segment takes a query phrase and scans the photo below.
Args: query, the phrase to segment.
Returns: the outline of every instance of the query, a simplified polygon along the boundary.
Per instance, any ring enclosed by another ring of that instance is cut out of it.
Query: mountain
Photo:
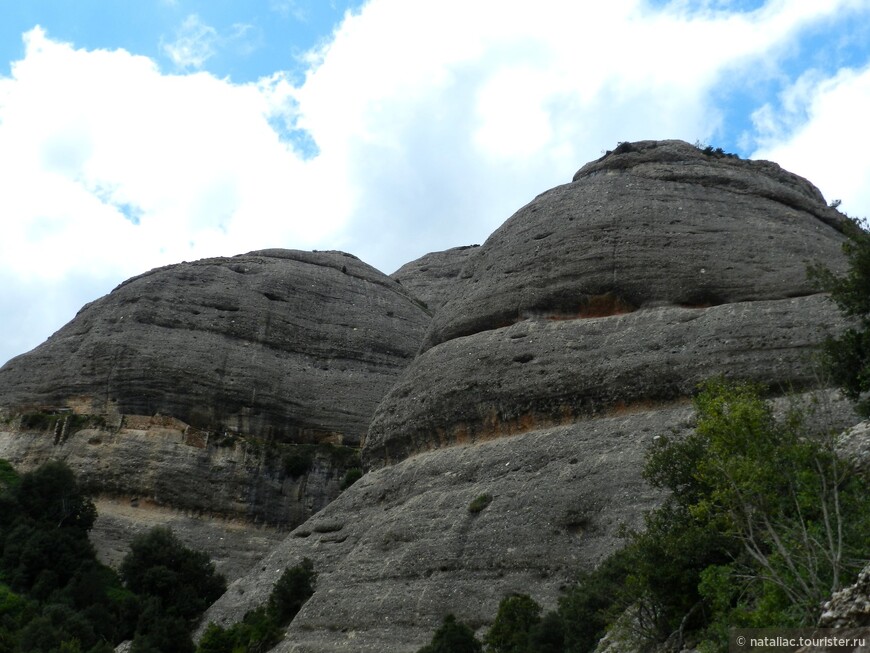
[[[0,367],[0,405],[6,418],[0,425],[0,456],[28,469],[54,457],[66,460],[87,486],[98,492],[100,515],[95,537],[108,562],[117,560],[140,524],[169,523],[192,545],[208,550],[231,577],[246,569],[284,532],[323,507],[339,493],[345,472],[359,464],[357,450],[377,404],[415,354],[431,315],[400,284],[346,253],[266,250],[229,258],[209,259],[157,269],[126,281],[108,295],[84,307],[72,321],[37,348]],[[237,521],[260,528],[253,547]]]
[[[108,515],[94,533],[109,548],[122,549],[121,529],[173,518],[192,541],[223,557],[235,580],[204,620],[230,624],[264,601],[284,569],[310,557],[318,574],[317,589],[275,651],[409,652],[418,650],[448,611],[478,629],[492,622],[500,599],[513,592],[527,593],[548,609],[579,570],[591,567],[621,546],[622,526],[637,527],[662,497],[641,478],[645,450],[655,437],[692,428],[691,396],[700,381],[716,375],[765,383],[773,398],[816,390],[818,373],[811,354],[822,339],[845,326],[833,304],[806,280],[806,266],[815,261],[843,271],[844,219],[811,183],[769,162],[745,160],[678,141],[627,142],[578,170],[572,182],[547,191],[522,208],[480,245],[429,254],[386,277],[347,254],[270,251],[170,266],[133,279],[91,305],[40,347],[0,368],[0,456],[26,468],[50,457],[65,458],[102,496]],[[858,421],[846,404],[826,392],[824,421],[845,427]],[[358,463],[367,473],[341,493],[342,474]]]
[[[806,265],[814,260],[842,270],[843,219],[810,183],[772,164],[707,153],[684,142],[627,143],[581,169],[570,183],[541,194],[504,223],[482,246],[466,252],[459,273],[434,271],[432,285],[449,287],[424,337],[421,351],[377,407],[361,452],[368,474],[295,531],[209,610],[205,619],[229,624],[266,597],[280,570],[308,556],[320,574],[316,593],[293,622],[278,651],[417,651],[448,611],[478,629],[490,624],[504,595],[521,591],[549,609],[579,569],[590,568],[621,545],[621,526],[641,527],[643,515],[661,499],[640,477],[645,448],[658,436],[690,430],[693,416],[689,398],[699,381],[716,375],[764,382],[775,395],[812,389],[818,376],[810,354],[825,334],[843,327],[836,309],[806,281]],[[833,402],[825,418],[845,426],[856,419],[842,402]]]

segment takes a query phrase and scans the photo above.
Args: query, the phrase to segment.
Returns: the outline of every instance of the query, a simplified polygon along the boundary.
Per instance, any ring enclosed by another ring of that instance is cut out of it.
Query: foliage
[[[286,475],[292,478],[297,478],[309,472],[317,457],[328,459],[330,464],[335,468],[350,470],[354,468],[359,468],[360,463],[359,452],[357,448],[327,443],[319,444],[297,444],[284,446],[286,450],[281,459],[281,468]]]
[[[314,458],[313,450],[307,448],[290,452],[284,455],[282,459],[283,470],[286,475],[292,478],[297,478],[307,473],[313,464]]]
[[[166,527],[155,527],[146,534],[138,536],[132,541],[130,551],[121,563],[120,574],[127,588],[141,596],[157,599],[163,613],[189,620],[195,619],[227,589],[225,579],[215,571],[214,565],[205,553],[189,549]]]
[[[863,561],[870,557],[870,494],[867,480],[835,455],[832,435],[811,433],[805,427],[806,417],[794,409],[779,419],[754,385],[716,380],[703,385],[695,399],[697,426],[686,438],[658,437],[648,453],[643,475],[654,486],[670,492],[662,506],[648,515],[643,532],[626,532],[627,545],[590,572],[583,573],[559,601],[558,609],[541,617],[539,608],[529,597],[513,596],[503,600],[485,642],[492,653],[523,651],[529,653],[586,653],[594,650],[606,632],[635,648],[664,647],[677,651],[687,645],[708,651],[726,649],[728,628],[802,626],[816,622],[821,601],[853,579]],[[439,643],[461,626],[452,620],[441,628]],[[435,638],[421,653],[453,649],[435,647]]]
[[[848,271],[842,275],[838,275],[821,265],[810,266],[808,273],[817,286],[829,292],[842,313],[855,322],[841,336],[828,338],[823,345],[822,356],[823,364],[833,380],[849,398],[857,403],[858,412],[865,416],[870,416],[870,328],[870,233],[867,222],[851,219],[846,224],[847,241],[842,246],[848,261]]]
[[[286,569],[275,585],[268,599],[267,612],[271,620],[280,625],[284,625],[290,622],[299,611],[304,603],[313,595],[316,576],[311,560],[306,558],[299,565]]]
[[[6,585],[0,585],[0,651],[77,651],[97,653],[113,648],[106,642],[118,642],[132,634],[138,608],[134,597],[124,590],[116,573],[98,562],[86,535],[96,516],[92,501],[81,490],[72,472],[63,463],[51,462],[21,476],[18,482],[7,482],[0,489],[0,574]],[[9,464],[0,464],[7,477],[11,479]]]
[[[19,483],[20,477],[8,461],[0,459],[0,492],[11,488]]]
[[[185,549],[167,530],[136,538],[133,549],[124,562],[126,588],[117,573],[98,562],[87,535],[97,515],[94,504],[80,486],[71,470],[65,464],[53,461],[19,477],[6,461],[0,461],[0,604],[0,653],[110,653],[116,644],[132,637],[134,653],[192,653],[194,649],[189,635],[192,622],[226,587],[205,555]]]
[[[706,145],[697,140],[694,144],[695,147],[707,156],[721,158],[727,158],[740,159],[738,154],[726,152],[720,147],[714,147],[711,145]]]
[[[478,496],[468,505],[468,511],[473,514],[479,513],[489,506],[493,499],[491,495],[487,493]]]
[[[756,386],[713,381],[706,384],[696,398],[697,425],[693,433],[681,441],[660,437],[648,455],[645,476],[653,485],[672,491],[668,501],[648,517],[646,531],[633,537],[627,553],[633,560],[625,585],[634,596],[639,634],[650,642],[671,639],[681,644],[687,631],[696,630],[714,646],[725,647],[727,626],[799,626],[816,622],[821,601],[845,584],[858,570],[860,560],[870,556],[870,502],[865,481],[834,454],[832,437],[810,434],[804,427],[804,416],[794,411],[778,420]]]
[[[348,469],[344,477],[341,485],[341,489],[344,490],[348,488],[361,478],[363,474],[362,470],[358,467],[354,467],[349,469]]]
[[[313,595],[316,578],[312,562],[306,558],[300,564],[285,570],[274,587],[265,606],[261,606],[246,613],[241,621],[226,629],[213,623],[209,624],[197,648],[197,653],[256,653],[270,649],[281,640],[283,630],[292,620],[307,600]]]
[[[527,653],[530,646],[530,634],[532,629],[541,622],[541,608],[529,595],[515,595],[507,597],[501,601],[493,624],[484,638],[484,643],[487,647],[487,651],[493,653]]]
[[[482,645],[476,638],[473,631],[466,625],[456,621],[455,616],[451,614],[446,616],[441,626],[436,630],[430,643],[420,649],[418,653],[481,653]]]

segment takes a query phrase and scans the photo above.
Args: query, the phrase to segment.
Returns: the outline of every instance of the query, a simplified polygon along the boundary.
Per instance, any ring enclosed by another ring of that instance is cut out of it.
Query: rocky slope
[[[390,276],[426,304],[427,308],[434,313],[451,297],[456,294],[456,285],[463,282],[461,274],[467,260],[479,247],[478,245],[458,247],[438,252],[432,252],[404,265]]]
[[[413,356],[430,318],[427,312],[395,282],[350,255],[334,252],[309,253],[284,250],[266,250],[228,259],[210,259],[157,269],[125,282],[106,297],[85,306],[71,322],[30,353],[12,359],[0,371],[0,406],[9,410],[68,407],[81,414],[170,415],[198,428],[231,430],[285,441],[359,444],[375,406]]]
[[[683,142],[630,143],[579,170],[573,182],[544,193],[514,215],[482,245],[471,251],[431,323],[421,352],[379,404],[362,449],[369,474],[294,532],[210,609],[205,619],[229,624],[263,601],[283,568],[309,556],[320,574],[317,591],[291,625],[277,652],[416,651],[448,611],[481,629],[493,619],[500,598],[512,591],[529,592],[541,605],[552,606],[577,569],[591,566],[618,546],[620,525],[637,525],[657,499],[640,477],[644,449],[655,435],[684,432],[692,425],[688,397],[698,381],[717,374],[766,382],[774,395],[810,386],[815,376],[810,353],[826,332],[843,328],[835,308],[806,282],[805,265],[817,259],[836,269],[841,266],[841,217],[810,183],[771,164],[709,155]],[[825,401],[825,422],[840,427],[857,421],[847,405]],[[468,508],[482,494],[491,500],[479,513]]]
[[[108,295],[84,307],[77,316],[42,345],[0,367],[0,455],[24,471],[52,458],[65,459],[89,487],[106,498],[94,538],[104,543],[107,560],[124,544],[124,532],[134,533],[142,511],[127,511],[129,502],[154,507],[192,543],[201,542],[236,574],[258,553],[223,524],[243,522],[265,530],[262,548],[338,496],[346,470],[359,464],[355,450],[366,430],[375,407],[416,353],[431,315],[402,286],[349,254],[266,250],[230,258],[210,259],[157,269],[125,282]],[[232,551],[220,550],[221,537],[237,542]]]

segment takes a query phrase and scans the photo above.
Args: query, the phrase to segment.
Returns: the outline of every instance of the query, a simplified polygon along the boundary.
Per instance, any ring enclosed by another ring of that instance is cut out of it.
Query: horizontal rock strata
[[[14,358],[0,370],[0,407],[15,410],[62,407],[89,414],[169,415],[203,429],[225,429],[288,441],[357,444],[365,432],[375,406],[416,352],[430,315],[394,281],[352,256],[336,252],[309,253],[284,250],[266,250],[232,258],[210,259],[161,268],[129,280],[108,295],[84,307],[75,319],[30,353]]]
[[[479,249],[477,245],[452,248],[444,251],[430,253],[404,265],[390,276],[426,304],[428,309],[434,313],[451,297],[457,293],[457,285],[463,282],[460,276],[467,259]]]
[[[816,383],[818,373],[810,354],[827,333],[843,326],[826,295],[816,295],[791,299],[735,303],[706,308],[659,307],[611,317],[568,320],[528,319],[510,326],[452,340],[426,351],[413,362],[380,405],[374,417],[362,455],[368,466],[389,464],[415,453],[458,443],[486,439],[617,410],[642,409],[654,403],[691,395],[701,382],[716,375],[775,384],[774,390],[798,389]]]
[[[507,221],[468,260],[461,274],[467,283],[435,316],[424,341],[423,349],[454,338],[505,326],[535,315],[570,318],[609,315],[661,304],[698,306],[798,296],[814,292],[806,276],[806,264],[816,261],[841,268],[843,235],[835,228],[845,218],[835,210],[827,207],[819,191],[807,181],[772,164],[709,156],[687,143],[647,141],[619,150],[581,169],[573,183],[560,186],[537,197]]]

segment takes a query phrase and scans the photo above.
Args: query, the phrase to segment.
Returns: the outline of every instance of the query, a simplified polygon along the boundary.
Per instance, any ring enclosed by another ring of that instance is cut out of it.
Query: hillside
[[[657,435],[687,432],[693,419],[689,398],[700,381],[718,375],[764,383],[775,397],[814,390],[818,375],[810,354],[826,335],[844,328],[835,306],[806,280],[806,266],[814,261],[842,271],[843,218],[811,183],[769,162],[744,161],[675,141],[628,142],[578,170],[572,182],[543,193],[514,214],[481,245],[428,254],[387,277],[347,254],[272,250],[172,266],[137,277],[86,308],[46,343],[0,368],[0,457],[27,468],[49,458],[64,458],[102,498],[108,520],[94,534],[119,549],[118,531],[148,521],[138,507],[148,504],[150,519],[177,519],[189,539],[218,551],[237,579],[205,618],[230,624],[264,601],[284,568],[311,558],[319,583],[276,651],[416,652],[447,611],[478,628],[490,623],[504,594],[524,591],[549,608],[579,569],[590,568],[619,547],[621,526],[641,526],[643,515],[662,499],[640,475],[645,449]],[[824,419],[842,427],[857,422],[848,405],[833,398]],[[366,475],[340,494],[341,479],[359,453]],[[292,455],[304,451],[312,456],[303,472],[291,474]],[[258,546],[245,551],[245,529],[257,527]],[[231,523],[237,546],[216,545]]]

